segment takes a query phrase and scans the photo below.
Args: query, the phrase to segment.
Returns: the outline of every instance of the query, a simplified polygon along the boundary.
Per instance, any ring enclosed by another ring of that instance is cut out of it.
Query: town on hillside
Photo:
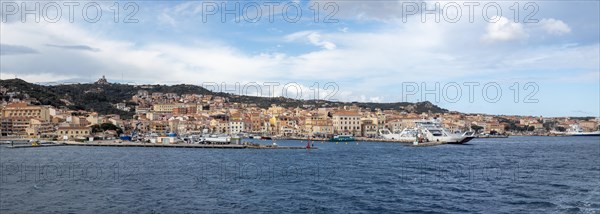
[[[416,121],[429,120],[434,119],[447,129],[453,131],[472,131],[482,136],[535,135],[555,135],[576,128],[583,131],[595,131],[599,129],[600,119],[591,117],[584,118],[498,115],[473,114],[456,112],[434,113],[418,113],[395,110],[388,110],[364,108],[353,105],[319,108],[307,105],[296,107],[285,107],[273,105],[264,109],[252,103],[237,103],[220,96],[210,95],[150,92],[142,87],[128,100],[113,105],[121,111],[135,113],[132,118],[123,118],[117,114],[102,115],[96,112],[81,110],[72,110],[55,106],[33,104],[38,102],[19,93],[0,86],[2,100],[0,104],[1,120],[0,135],[8,137],[34,137],[58,140],[118,139],[122,136],[128,136],[141,140],[168,135],[217,134],[225,134],[231,136],[264,136],[286,138],[329,138],[335,135],[351,135],[357,137],[375,139],[381,138],[380,131],[384,129],[396,133],[414,126]],[[104,77],[94,84],[110,84]]]

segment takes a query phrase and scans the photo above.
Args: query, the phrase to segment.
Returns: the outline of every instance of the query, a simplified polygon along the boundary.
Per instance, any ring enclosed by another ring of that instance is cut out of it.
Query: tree
[[[96,125],[91,126],[92,130],[92,134],[93,133],[103,132],[103,131],[98,124],[94,124]]]
[[[527,131],[534,131],[535,129],[535,127],[533,126],[528,126],[527,129]]]
[[[475,125],[471,125],[471,130],[472,128],[475,132],[476,133],[477,133],[484,128],[481,126]]]
[[[119,135],[123,133],[123,130],[119,127],[111,123],[103,123],[99,125],[97,124],[92,126],[92,132],[94,133],[103,132],[108,130],[112,130],[116,131]]]
[[[556,123],[555,121],[549,121],[544,123],[543,122],[543,127],[544,127],[546,131],[548,131],[552,130],[553,127],[555,127]]]
[[[566,130],[566,128],[561,126],[557,126],[559,127],[556,127],[556,131],[557,130],[560,132],[565,132]]]

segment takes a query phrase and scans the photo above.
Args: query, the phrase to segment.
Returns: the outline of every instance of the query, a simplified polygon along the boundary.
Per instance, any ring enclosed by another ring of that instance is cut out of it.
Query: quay
[[[359,137],[355,137],[355,141],[362,142],[374,142],[393,143],[412,143],[412,141],[406,141],[390,139],[376,138]],[[285,137],[277,140],[298,140],[303,141],[322,142],[328,142],[330,138],[309,138],[311,139],[304,137]]]
[[[397,143],[405,145],[403,146],[416,147],[425,147],[442,145],[448,143],[442,142],[424,142],[417,144],[413,144],[413,141],[404,141],[389,139],[383,139],[367,138],[357,137],[355,141],[353,141],[358,143],[367,142],[372,142],[393,143]],[[317,142],[321,141],[324,142],[328,142],[328,140],[327,139],[323,139],[315,140],[314,138],[310,140],[314,141],[312,142]],[[292,140],[303,140],[307,141],[309,139],[299,138],[295,138]]]
[[[445,144],[447,143],[441,142],[426,142],[422,143],[414,144],[409,144],[409,146],[414,147],[425,147],[441,145]]]
[[[222,149],[306,149],[305,147],[297,146],[275,146],[271,145],[251,144],[165,144],[143,143],[121,142],[80,142],[68,141],[70,142],[49,143],[45,143],[37,145],[28,144],[28,145],[21,144],[17,145],[7,146],[7,148],[34,148],[43,147],[66,146],[82,146],[105,147],[145,147],[168,148],[189,148]],[[313,149],[318,149],[316,148],[310,148]]]
[[[42,144],[38,145],[24,144],[16,144],[18,145],[7,146],[7,148],[29,148],[46,147],[53,147],[60,146],[64,146],[67,144]]]
[[[480,138],[507,138],[510,136],[506,135],[478,135],[475,137]]]
[[[107,143],[85,142],[68,142],[64,145],[73,146],[82,146],[105,147],[149,147],[172,148],[212,148],[235,149],[242,149],[247,147],[246,145],[230,144],[165,144],[143,143],[134,143],[124,142],[120,143],[114,142]]]

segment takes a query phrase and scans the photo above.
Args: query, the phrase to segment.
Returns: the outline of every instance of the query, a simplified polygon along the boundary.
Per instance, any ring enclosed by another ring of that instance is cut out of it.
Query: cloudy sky
[[[191,1],[90,1],[73,4],[69,2],[39,2],[37,16],[22,11],[36,9],[36,1],[2,1],[2,21],[0,25],[0,79],[20,78],[30,82],[93,82],[103,75],[112,82],[177,84],[182,83],[204,85],[210,88],[254,95],[259,84],[264,97],[271,91],[277,96],[377,102],[417,101],[428,100],[450,110],[481,113],[556,116],[600,116],[600,35],[598,1],[544,1],[540,2],[482,1],[347,1],[277,1],[273,3],[245,1],[241,2]]]

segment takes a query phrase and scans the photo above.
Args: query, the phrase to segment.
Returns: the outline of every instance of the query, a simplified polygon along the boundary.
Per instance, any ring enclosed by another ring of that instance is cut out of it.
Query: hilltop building
[[[109,84],[109,83],[103,74],[102,78],[101,78],[94,83],[94,84],[98,84],[103,85]]]

